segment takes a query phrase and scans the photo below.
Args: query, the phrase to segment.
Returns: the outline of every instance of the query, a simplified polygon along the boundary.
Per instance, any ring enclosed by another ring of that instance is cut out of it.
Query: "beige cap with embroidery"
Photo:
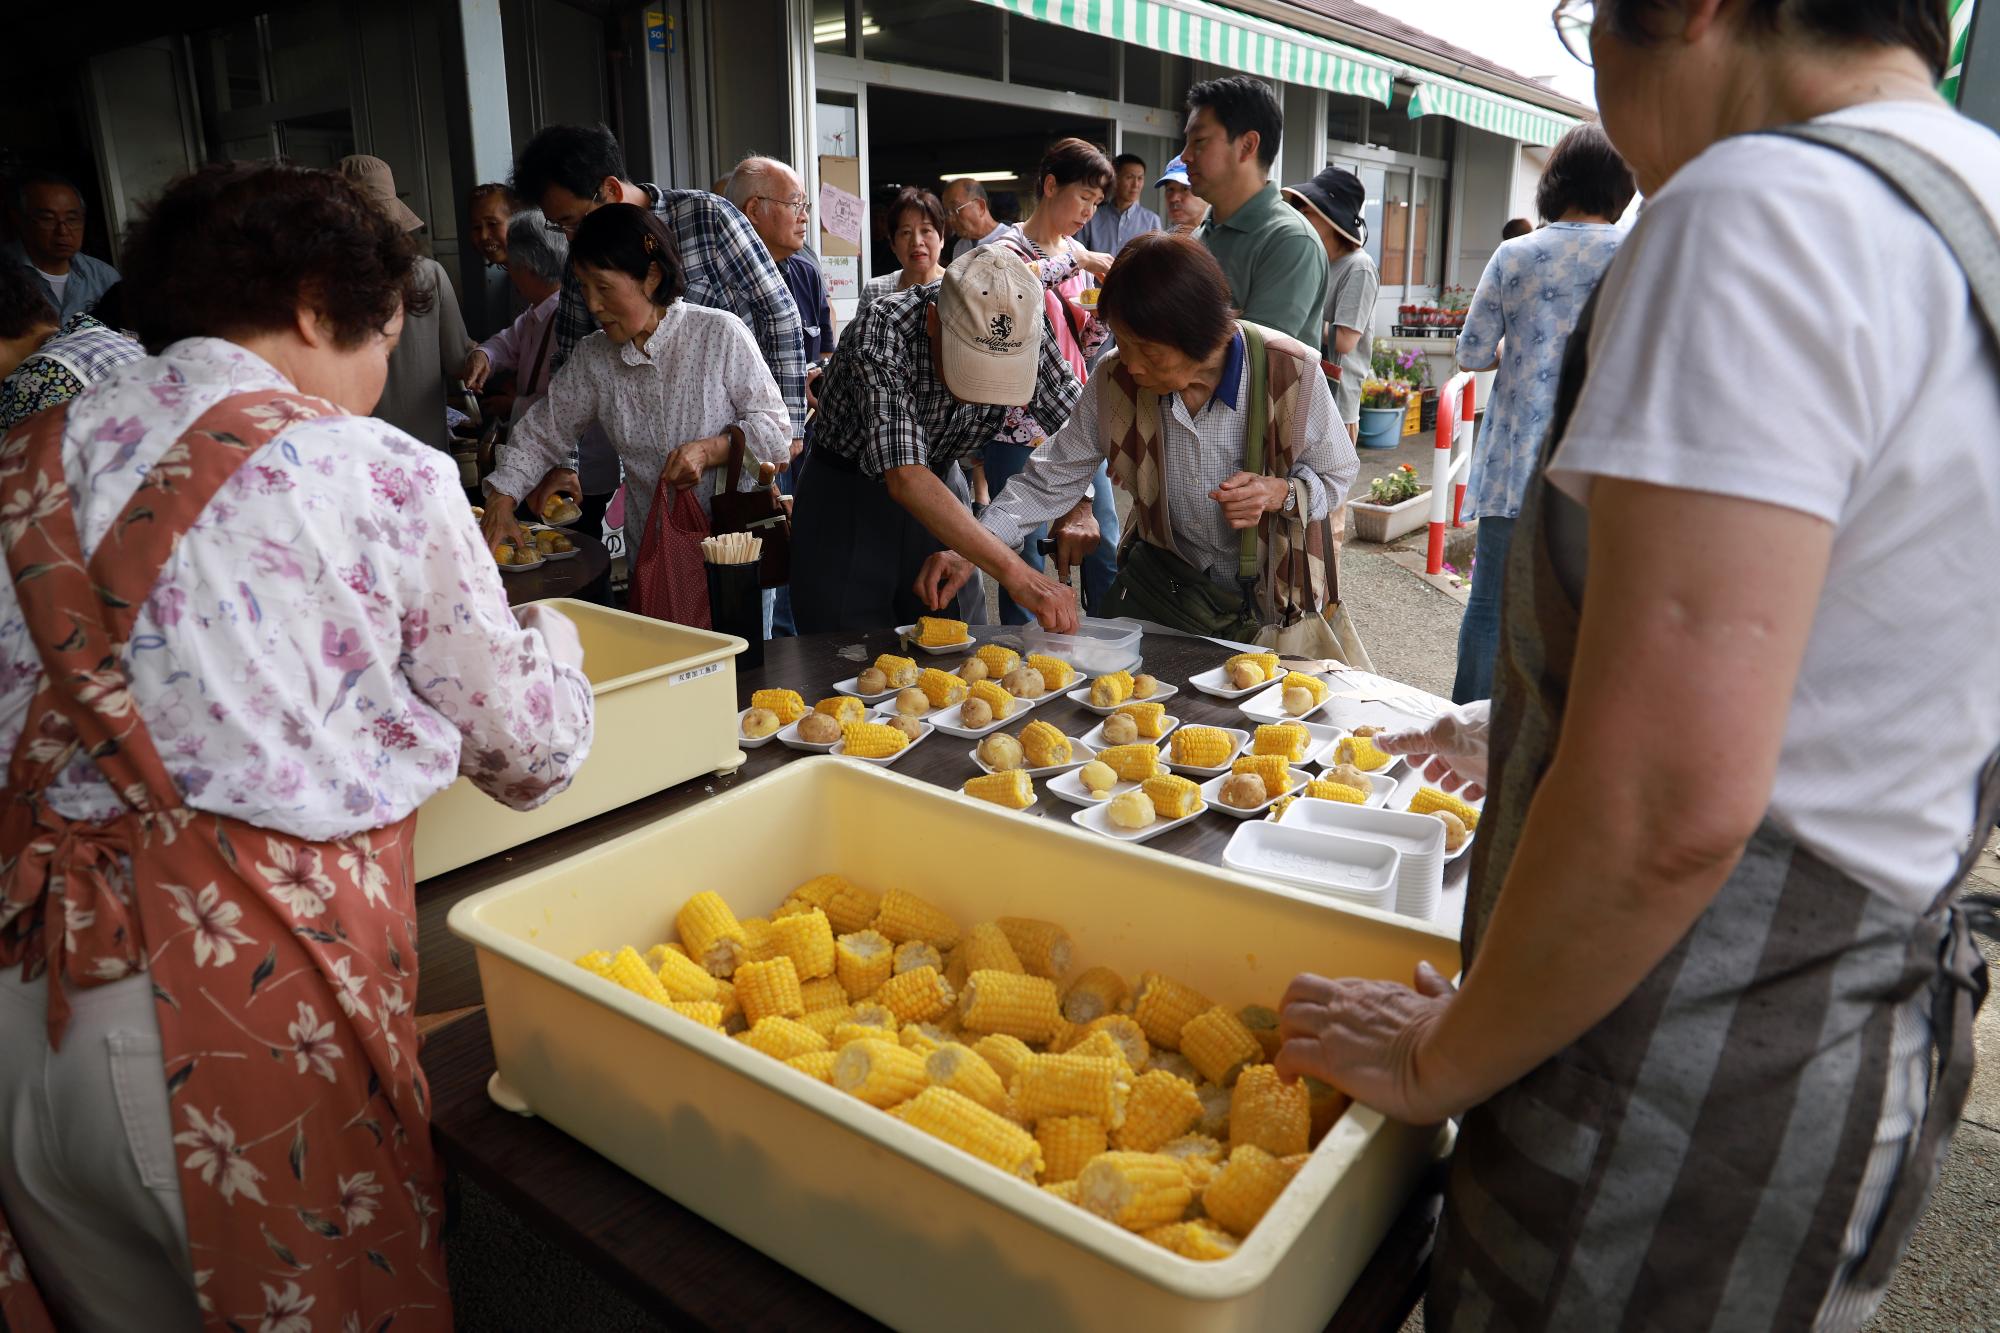
[[[1006,246],[995,244],[973,250],[951,265],[942,279],[937,300],[941,331],[942,376],[951,394],[967,403],[1026,406],[1034,396],[1043,319],[1043,297],[1040,281],[1027,264]]]

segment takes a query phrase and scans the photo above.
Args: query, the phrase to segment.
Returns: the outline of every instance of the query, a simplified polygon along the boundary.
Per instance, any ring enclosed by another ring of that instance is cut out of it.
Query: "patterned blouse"
[[[1500,364],[1475,448],[1464,518],[1511,517],[1518,513],[1543,440],[1551,424],[1563,350],[1585,304],[1615,254],[1623,233],[1610,224],[1554,223],[1500,245],[1484,271],[1455,350],[1462,366],[1485,368],[1500,355]]]
[[[540,634],[519,627],[448,459],[376,419],[340,416],[296,423],[247,462],[221,490],[169,559],[134,627],[127,664],[138,708],[188,806],[321,842],[395,823],[465,771],[485,792],[520,810],[535,807],[562,790],[588,753],[593,702],[587,677],[553,661]],[[235,392],[293,387],[270,363],[229,341],[195,337],[115,371],[72,402],[64,438],[64,463],[84,550],[94,551],[146,472],[206,409]],[[40,665],[9,579],[0,588],[0,748],[12,752],[32,699]],[[80,758],[50,790],[53,808],[71,820],[108,818],[124,808],[92,764]],[[24,524],[36,514],[35,497],[17,494],[0,505],[0,525]]]
[[[1013,249],[1039,277],[1046,292],[1053,292],[1065,306],[1090,285],[1089,275],[1083,271],[1072,246],[1066,244],[1055,255],[1044,251],[1018,228],[998,242]],[[995,440],[1034,448],[1063,425],[1061,421],[1041,422],[1026,408],[1011,408]],[[1080,384],[1086,378],[1089,362],[1108,337],[1108,328],[1092,312],[1084,321],[1081,341],[1056,339]],[[1081,366],[1069,354],[1069,342],[1073,342],[1080,354]],[[1056,327],[1053,316],[1045,327],[1045,334],[1055,337]]]
[[[55,336],[27,357],[0,385],[0,431],[7,430],[37,412],[73,399],[87,386],[115,368],[144,358],[144,348],[135,340],[80,311],[66,322]]]

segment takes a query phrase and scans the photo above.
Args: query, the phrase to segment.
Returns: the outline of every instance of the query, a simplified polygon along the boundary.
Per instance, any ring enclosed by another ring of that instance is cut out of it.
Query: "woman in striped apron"
[[[1943,0],[1924,5],[1613,0],[1571,35],[1595,57],[1605,127],[1650,201],[1569,344],[1554,426],[1509,559],[1496,698],[1382,743],[1490,789],[1472,866],[1461,991],[1426,970],[1415,986],[1300,976],[1286,995],[1281,1070],[1318,1074],[1385,1112],[1419,1123],[1462,1115],[1425,1310],[1439,1329],[1855,1329],[1873,1312],[1926,1204],[1971,1080],[1971,1023],[1986,982],[1954,895],[1993,824],[2000,793],[2000,684],[1989,665],[2000,631],[2000,590],[1953,572],[2000,568],[2000,324],[2000,138],[1952,113],[1931,91],[1944,59]],[[1922,501],[1945,492],[1960,506],[1950,527],[1931,524]]]

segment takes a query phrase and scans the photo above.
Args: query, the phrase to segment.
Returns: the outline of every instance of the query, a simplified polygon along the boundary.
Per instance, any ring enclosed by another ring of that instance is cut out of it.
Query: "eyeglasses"
[[[809,212],[809,201],[803,194],[782,199],[770,196],[752,196],[746,202],[754,202],[760,200],[776,203],[796,215],[803,217]]]
[[[603,204],[602,189],[594,190],[587,206],[574,219],[560,220],[545,218],[543,225],[546,232],[563,235],[572,240],[584,217],[593,209]]]
[[[31,221],[40,227],[59,230],[63,229],[81,231],[84,219],[80,213],[59,213],[49,210],[32,210],[27,214]]]
[[[1595,0],[1559,0],[1552,13],[1552,23],[1565,48],[1574,58],[1587,67],[1593,64],[1590,39],[1597,18]]]

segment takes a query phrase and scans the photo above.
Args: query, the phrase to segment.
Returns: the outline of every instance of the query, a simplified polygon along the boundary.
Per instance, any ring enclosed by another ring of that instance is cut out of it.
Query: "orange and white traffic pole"
[[[1471,372],[1461,371],[1450,379],[1439,394],[1433,462],[1427,567],[1428,574],[1442,574],[1447,527],[1462,527],[1462,503],[1471,456],[1471,445],[1475,407],[1475,381]],[[1467,446],[1463,454],[1453,458],[1461,434]]]

